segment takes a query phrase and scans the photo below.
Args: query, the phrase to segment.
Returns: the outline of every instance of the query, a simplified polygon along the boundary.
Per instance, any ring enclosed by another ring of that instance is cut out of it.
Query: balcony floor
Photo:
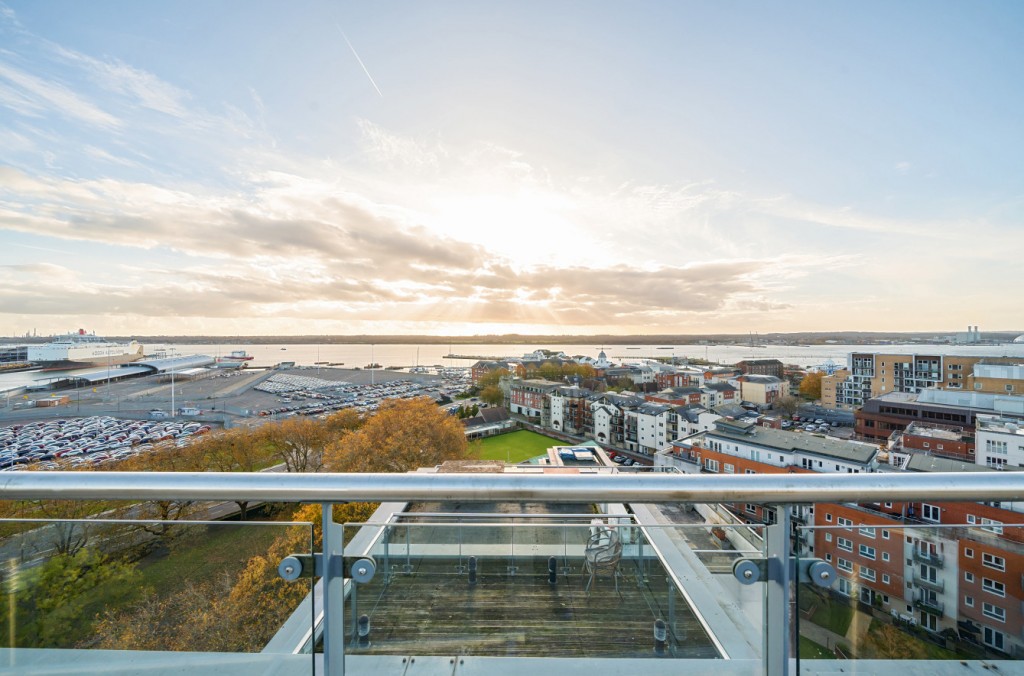
[[[396,572],[385,585],[383,572],[371,583],[358,587],[355,614],[349,605],[345,616],[351,630],[354,616],[369,614],[372,627],[370,646],[361,648],[352,641],[345,651],[351,654],[451,655],[558,657],[653,657],[653,622],[658,617],[669,623],[669,656],[712,659],[719,656],[707,635],[677,590],[670,592],[666,576],[657,562],[648,562],[644,580],[638,584],[637,562],[622,560],[618,595],[611,576],[597,578],[589,595],[583,590],[589,577],[582,572],[582,562],[574,562],[570,574],[560,574],[556,585],[548,583],[546,558],[518,558],[516,575],[508,575],[506,558],[481,559],[477,584],[471,586],[465,573],[458,574],[451,560],[423,559],[413,562],[413,573]]]

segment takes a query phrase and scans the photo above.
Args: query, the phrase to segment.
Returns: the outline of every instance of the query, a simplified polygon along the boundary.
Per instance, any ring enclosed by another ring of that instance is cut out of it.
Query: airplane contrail
[[[382,99],[383,95],[362,60],[349,40],[338,24],[336,24],[336,27],[355,57],[374,88]]]

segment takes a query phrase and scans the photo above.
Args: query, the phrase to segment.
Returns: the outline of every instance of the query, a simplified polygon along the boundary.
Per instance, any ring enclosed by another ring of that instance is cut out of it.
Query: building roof
[[[742,380],[753,383],[769,384],[780,383],[781,379],[775,376],[754,374],[743,375]]]
[[[726,391],[732,391],[734,392],[738,389],[728,383],[720,382],[722,383],[706,383],[703,388],[712,390],[725,392]]]
[[[913,453],[904,467],[905,471],[922,472],[985,472],[998,471],[988,467],[965,461],[922,453]]]
[[[637,407],[638,413],[645,415],[658,416],[673,409],[670,405],[647,402]]]
[[[879,451],[878,446],[759,426],[752,424],[746,432],[739,431],[735,422],[719,420],[715,422],[716,428],[705,433],[720,438],[725,438],[788,452],[802,452],[865,465],[869,464]]]

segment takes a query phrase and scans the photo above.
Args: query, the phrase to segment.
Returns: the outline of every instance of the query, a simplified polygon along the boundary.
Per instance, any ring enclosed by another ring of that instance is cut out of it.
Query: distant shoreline
[[[882,343],[907,344],[922,343],[934,345],[946,342],[956,330],[925,332],[859,332],[855,331],[740,334],[683,334],[619,335],[597,334],[535,335],[513,334],[461,336],[411,335],[359,335],[219,336],[199,335],[125,336],[107,335],[107,339],[116,341],[133,339],[144,344],[246,344],[255,345],[278,344],[415,344],[428,345],[504,344],[527,345],[566,344],[594,344],[600,346],[639,345],[750,345],[753,339],[757,345],[777,345],[878,344]],[[982,333],[985,344],[1009,343],[1023,334],[1024,330],[1012,331],[987,331]],[[0,343],[47,343],[51,337],[0,337]]]

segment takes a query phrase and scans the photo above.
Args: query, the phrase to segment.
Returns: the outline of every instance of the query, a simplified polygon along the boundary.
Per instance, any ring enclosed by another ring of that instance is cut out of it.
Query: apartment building
[[[745,375],[762,375],[773,376],[780,379],[784,378],[784,365],[779,359],[751,359],[737,362],[736,367]]]
[[[902,431],[894,431],[889,439],[888,451],[891,465],[902,469],[913,454],[920,453],[955,459],[970,463],[974,463],[975,453],[974,431],[961,427],[916,421],[911,423]]]
[[[741,400],[763,407],[770,407],[778,400],[789,394],[789,382],[773,375],[745,375],[735,379],[739,387]]]
[[[831,409],[852,409],[861,406],[869,399],[892,392],[917,393],[929,388],[978,391],[995,394],[1003,394],[1021,390],[1024,380],[1024,365],[1020,365],[1020,358],[961,356],[934,354],[904,354],[850,353],[845,376],[840,376],[841,371],[828,378],[828,388],[823,381],[822,405]]]
[[[510,384],[509,409],[512,413],[539,420],[542,426],[549,427],[551,422],[550,413],[550,400],[548,395],[557,388],[561,387],[560,383],[543,380],[529,380],[513,379]]]
[[[1005,395],[930,389],[917,394],[895,392],[870,399],[855,414],[855,433],[860,436],[881,441],[887,440],[894,431],[902,430],[910,423],[916,421],[930,422],[961,427],[965,429],[973,428],[978,414],[996,414],[1004,417],[1024,419],[1024,396]]]
[[[591,390],[577,386],[562,386],[554,389],[549,393],[550,403],[550,425],[552,429],[576,435],[584,433],[590,407],[590,398],[594,395]]]
[[[976,463],[995,469],[1024,468],[1024,424],[1021,420],[988,415],[978,415],[976,422]]]

